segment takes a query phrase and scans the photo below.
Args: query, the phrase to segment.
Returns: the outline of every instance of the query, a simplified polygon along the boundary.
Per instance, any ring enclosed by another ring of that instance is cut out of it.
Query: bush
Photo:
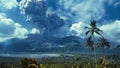
[[[37,62],[35,60],[28,58],[26,58],[22,60],[21,63],[22,68],[27,68],[28,66],[29,64],[30,66],[34,64],[35,65],[37,65]]]
[[[30,64],[26,67],[29,68],[40,68],[35,64]]]

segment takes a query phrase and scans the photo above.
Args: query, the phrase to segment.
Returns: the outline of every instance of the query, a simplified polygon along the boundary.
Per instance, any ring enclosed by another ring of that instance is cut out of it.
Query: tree
[[[100,31],[100,29],[96,27],[96,21],[95,20],[91,20],[90,25],[90,27],[85,26],[86,31],[87,30],[85,34],[86,34],[86,37],[87,35],[90,43],[90,40],[92,44],[92,48],[94,52],[95,60],[96,61],[97,60],[96,57],[96,52],[95,47],[96,49],[94,36],[95,33],[101,36],[103,35],[100,33],[103,33],[101,29]],[[91,48],[91,45],[90,46]]]
[[[98,43],[98,47],[102,49],[103,49],[103,54],[105,60],[105,47],[110,47],[110,45],[108,41],[106,41],[108,40],[103,37],[101,37],[97,40],[100,41]]]
[[[92,20],[90,24],[90,27],[85,26],[85,29],[87,29],[86,33],[84,34],[88,35],[90,32],[90,36],[92,36],[93,37],[95,32],[97,34],[101,36],[103,35],[100,33],[103,33],[103,31],[96,27],[96,21]]]

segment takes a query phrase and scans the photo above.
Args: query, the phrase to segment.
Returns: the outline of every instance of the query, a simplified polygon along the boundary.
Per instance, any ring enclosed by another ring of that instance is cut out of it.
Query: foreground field
[[[78,56],[67,56],[61,55],[58,57],[50,57],[34,58],[24,58],[8,57],[0,57],[0,68],[120,68],[120,55],[107,55],[105,60],[104,58],[103,60],[103,57],[98,56],[97,61],[94,61],[92,58],[93,58],[95,57],[91,56],[91,59],[89,57],[85,56],[86,57]]]

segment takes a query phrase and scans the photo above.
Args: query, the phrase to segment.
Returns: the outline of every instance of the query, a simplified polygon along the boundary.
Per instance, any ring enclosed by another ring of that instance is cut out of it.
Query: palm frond
[[[89,27],[85,26],[84,29],[92,29]]]
[[[88,31],[90,30],[86,31],[85,35],[86,34],[87,36],[90,31]]]
[[[99,48],[106,47],[104,46],[110,47],[110,45],[108,41],[106,41],[108,40],[103,37],[101,37],[97,40],[99,41],[98,46]]]
[[[91,20],[90,26],[94,28],[96,27],[96,21],[95,20]]]
[[[103,33],[103,31],[98,28],[95,28],[95,31]]]
[[[95,33],[101,36],[103,35],[97,31],[95,31]]]
[[[105,46],[110,47],[110,45],[108,41],[106,41],[105,44]]]

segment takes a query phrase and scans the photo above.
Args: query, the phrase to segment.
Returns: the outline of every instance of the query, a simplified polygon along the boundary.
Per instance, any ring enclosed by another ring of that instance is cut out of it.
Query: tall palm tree
[[[101,37],[97,40],[100,41],[98,43],[98,47],[102,49],[103,49],[103,54],[105,60],[105,47],[110,47],[110,45],[108,41],[106,41],[108,40],[103,37]]]
[[[90,25],[90,27],[85,26],[85,29],[87,29],[86,34],[85,32],[86,36],[92,37],[90,38],[92,41],[95,42],[94,38],[94,35],[95,33],[101,36],[102,36],[102,32],[103,33],[101,29],[100,31],[100,29],[96,27],[96,21],[95,20],[91,20]],[[95,62],[97,60],[96,57],[96,52],[95,47],[96,49],[95,43],[94,43],[93,44],[94,51],[93,49],[94,53],[95,59]]]

